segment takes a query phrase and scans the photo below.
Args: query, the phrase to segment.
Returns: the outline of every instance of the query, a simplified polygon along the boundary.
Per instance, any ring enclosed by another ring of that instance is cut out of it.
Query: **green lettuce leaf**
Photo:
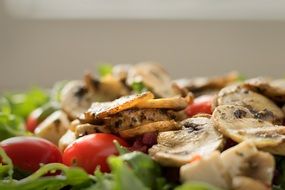
[[[28,134],[25,129],[24,122],[24,121],[22,118],[12,114],[8,114],[6,113],[0,112],[0,141],[11,137],[18,136],[26,135]]]
[[[23,119],[27,118],[27,117],[33,110],[49,101],[49,96],[48,92],[43,90],[39,88],[34,88],[24,93],[9,93],[3,96],[8,100],[11,109],[11,113],[18,116],[23,118]],[[4,108],[5,107],[0,108],[3,110]]]
[[[151,159],[151,157],[143,153],[135,151],[127,154],[121,155],[120,157],[116,157],[116,159],[119,159],[127,163],[127,164],[132,170],[132,171],[138,179],[140,179],[143,184],[147,187],[151,189],[158,189],[157,183],[161,176],[160,166],[155,162]],[[112,166],[116,166],[116,164],[114,160],[110,160],[110,165]],[[111,157],[110,159],[115,159]]]
[[[64,187],[68,186],[72,189],[82,189],[88,187],[94,183],[94,179],[86,173],[83,169],[79,168],[68,167],[62,164],[58,163],[54,163],[52,164],[48,164],[43,166],[33,174],[21,180],[6,181],[4,180],[0,181],[0,190],[29,190],[33,189],[42,190],[58,190]],[[46,176],[44,175],[52,171],[58,171],[62,171],[62,175],[52,176]]]
[[[202,182],[189,182],[175,188],[175,190],[220,190],[222,189],[213,186],[209,184]]]

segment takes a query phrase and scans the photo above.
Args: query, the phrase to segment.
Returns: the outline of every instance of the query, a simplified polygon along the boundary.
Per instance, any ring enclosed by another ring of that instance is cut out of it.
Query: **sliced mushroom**
[[[180,166],[187,163],[192,160],[195,156],[200,155],[208,155],[214,151],[221,148],[223,145],[223,138],[221,134],[217,131],[215,129],[210,119],[205,117],[198,117],[196,118],[190,118],[181,122],[182,130],[174,131],[168,131],[159,133],[157,140],[158,144],[149,149],[149,153],[153,158],[161,164],[167,166]]]
[[[254,114],[256,118],[264,120],[271,122],[275,124],[283,124],[284,114],[280,108],[272,101],[266,97],[260,94],[254,92],[250,90],[244,88],[240,85],[232,85],[222,89],[219,93],[216,101],[216,105],[236,105],[245,107],[249,109]]]
[[[275,167],[275,162],[274,158],[271,154],[259,151],[257,149],[254,144],[250,141],[245,141],[221,153],[221,159],[226,169],[229,173],[232,178],[239,176],[246,176],[256,180],[259,180],[267,185],[271,185],[274,173]]]
[[[270,146],[262,148],[259,149],[266,152],[271,152],[269,153],[276,155],[280,155],[285,156],[285,142],[282,142],[282,143],[276,146]]]
[[[35,135],[48,140],[57,145],[59,140],[62,136],[67,131],[68,127],[70,124],[67,116],[64,112],[60,111],[57,111],[53,113],[42,122],[35,130]]]
[[[285,141],[285,126],[277,126],[269,122],[259,119],[246,108],[242,106],[227,105],[223,105],[217,107],[214,111],[212,117],[213,122],[215,127],[225,136],[230,138],[236,142],[241,142],[246,140],[250,140],[258,147],[262,148],[260,147],[276,146]]]
[[[87,89],[83,81],[72,81],[68,83],[67,83],[63,89],[61,95],[61,107],[69,116],[70,117],[74,119],[87,110],[90,106],[93,101],[100,101],[96,96]]]
[[[258,78],[256,78],[248,80],[245,82],[244,86],[252,90],[265,95],[266,96],[274,100],[275,101],[285,103],[285,79],[272,80],[268,78],[264,78],[260,77]]]
[[[180,110],[185,109],[190,102],[193,101],[193,97],[184,97],[186,98],[180,97],[174,97],[170,98],[164,98],[154,99],[150,99],[146,101],[141,102],[135,106],[138,108],[152,108],[169,109]]]
[[[70,124],[69,129],[70,130],[74,132],[75,131],[77,126],[81,124],[79,119],[77,119],[73,120]]]
[[[272,189],[261,182],[257,180],[255,180],[251,178],[243,176],[236,176],[232,181],[232,186],[233,190],[270,190]]]
[[[85,112],[90,107],[93,102],[100,102],[111,101],[124,95],[127,95],[129,92],[123,84],[119,80],[114,78],[111,76],[105,77],[100,80],[93,78],[90,74],[86,74],[83,81],[72,81],[66,84],[63,89],[61,93],[61,108],[68,114],[71,119],[75,119]]]
[[[152,93],[150,92],[145,92],[143,93],[134,95],[124,96],[111,102],[105,102],[99,103],[101,102],[96,102],[92,104],[91,108],[89,108],[87,112],[84,113],[85,119],[86,121],[90,121],[98,119],[102,119],[106,117],[117,113],[124,110],[129,109],[136,106],[139,103],[153,98],[154,97]]]
[[[76,140],[75,133],[73,131],[69,130],[67,130],[65,134],[59,139],[58,146],[59,150],[63,153],[66,147],[70,144]]]
[[[225,168],[221,159],[220,158],[220,153],[218,152],[213,152],[210,156],[202,158],[201,160],[195,161],[194,162],[183,165],[180,169],[180,178],[183,183],[185,182],[198,181],[202,181],[223,189],[230,189],[231,185],[231,179],[229,175],[227,170]]]
[[[176,94],[171,84],[171,78],[161,65],[156,63],[150,62],[143,62],[133,66],[128,72],[127,83],[130,87],[134,82],[141,82],[158,97],[172,97],[176,95]]]
[[[77,125],[77,126],[75,130],[75,134],[76,138],[84,136],[89,134],[98,133],[98,132],[101,133],[101,132],[106,133],[110,133],[110,131],[106,126],[102,125],[94,125],[86,123],[87,124],[83,124]]]
[[[127,64],[119,64],[114,66],[113,65],[112,72],[112,76],[114,76],[114,77],[119,79],[123,81],[126,80],[126,79],[128,75],[129,70],[133,67],[133,65]]]
[[[245,162],[247,159],[258,153],[258,150],[254,144],[250,141],[245,141],[233,147],[226,150],[221,154],[221,158],[225,167],[230,174],[231,177],[243,175],[244,169],[244,168],[249,167],[248,163]]]
[[[158,121],[146,124],[129,129],[125,130],[119,131],[120,136],[121,136],[124,138],[131,138],[136,136],[141,135],[145,133],[156,132],[168,131],[177,130],[181,128],[174,120],[169,120],[171,121]]]
[[[246,141],[227,150],[220,154],[219,152],[215,152],[208,156],[204,156],[199,160],[183,165],[180,169],[180,177],[183,182],[188,181],[203,181],[222,188],[227,189],[241,189],[246,188],[243,190],[251,189],[255,189],[261,187],[271,186],[272,181],[274,173],[275,165],[275,160],[271,154],[260,151],[258,151],[255,145],[250,141]]]
[[[189,89],[187,90],[195,92],[208,89],[220,89],[230,84],[231,83],[236,82],[239,77],[239,74],[236,72],[231,72],[223,76],[210,77],[199,77],[191,79],[181,79],[174,81],[174,84],[183,89],[184,88]]]
[[[93,76],[89,73],[84,76],[84,81],[88,89],[89,89],[96,95],[103,98],[104,101],[108,101],[113,100],[122,96],[124,96],[130,94],[129,90],[128,90],[122,82],[122,81],[117,78],[113,77],[112,75],[108,75],[100,79],[101,80],[91,77]]]

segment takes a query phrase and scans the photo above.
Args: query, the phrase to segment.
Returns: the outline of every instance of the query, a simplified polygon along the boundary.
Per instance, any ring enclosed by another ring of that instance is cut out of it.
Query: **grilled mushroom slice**
[[[56,145],[58,145],[58,142],[61,137],[67,130],[69,125],[70,125],[67,115],[62,111],[56,111],[46,118],[35,130],[35,135],[48,140],[55,144]]]
[[[93,101],[98,100],[98,97],[97,97],[87,89],[83,81],[72,81],[65,85],[65,86],[62,91],[61,96],[61,107],[69,116],[69,117],[74,119],[87,110],[90,106]]]
[[[84,77],[84,81],[86,85],[87,88],[94,93],[97,97],[102,97],[100,98],[104,100],[102,101],[108,101],[113,100],[122,96],[128,95],[130,93],[128,89],[125,86],[120,79],[116,78],[111,75],[108,75],[100,79],[101,80],[91,77],[93,76],[89,73],[86,73]]]
[[[161,65],[153,62],[143,62],[135,65],[129,70],[126,82],[130,87],[135,82],[141,82],[158,97],[172,97],[176,95],[176,94],[171,84],[171,79],[169,75],[164,69]]]
[[[201,181],[206,182],[220,188],[225,189],[230,189],[231,185],[231,178],[228,173],[228,172],[224,166],[222,161],[220,157],[220,153],[218,152],[214,152],[209,156],[207,156],[198,161],[191,163],[186,164],[181,167],[180,170],[180,177],[182,182],[195,181]]]
[[[180,169],[180,174],[182,182],[196,180],[200,181],[204,181],[222,188],[227,189],[243,189],[240,187],[254,187],[251,185],[257,184],[262,187],[270,186],[273,178],[275,166],[275,162],[273,157],[271,154],[260,151],[258,151],[255,145],[250,141],[245,141],[227,150],[220,154],[218,151],[214,152],[209,156],[202,157],[200,160],[183,165]],[[251,183],[246,183],[249,181],[239,180],[237,179],[240,177],[250,180]],[[254,188],[245,188],[248,189],[256,189]]]
[[[256,78],[248,80],[245,82],[244,86],[250,89],[259,93],[263,94],[268,97],[275,101],[285,103],[285,79],[272,80],[268,78],[264,78],[260,77],[258,78]]]
[[[106,126],[102,125],[94,125],[86,123],[87,124],[80,124],[76,126],[75,133],[76,138],[84,136],[89,134],[98,133],[110,133],[109,127],[108,129]]]
[[[192,160],[195,156],[200,155],[208,155],[214,151],[221,148],[223,145],[223,138],[221,134],[217,131],[215,129],[210,119],[205,117],[197,117],[195,118],[190,118],[181,122],[182,130],[174,131],[168,131],[159,133],[157,140],[158,144],[149,149],[149,154],[157,161],[161,164],[167,166],[180,166],[187,163]]]
[[[83,81],[72,81],[66,84],[61,93],[61,108],[68,114],[71,119],[75,119],[83,113],[90,107],[93,102],[98,102],[111,101],[124,95],[127,95],[129,92],[119,80],[112,77],[111,76],[105,77],[100,80],[94,79],[90,74],[86,74]]]
[[[130,129],[124,130],[119,131],[120,136],[121,136],[124,138],[131,138],[136,136],[141,135],[145,133],[156,132],[169,131],[181,129],[181,125],[180,127],[174,120],[171,120],[167,121],[158,121],[150,123],[135,127]]]
[[[132,66],[134,65],[126,64],[117,64],[119,65],[114,65],[112,69],[112,76],[119,79],[119,80],[124,81],[125,81],[128,75],[129,70],[134,67]]]
[[[229,173],[232,178],[239,176],[246,176],[262,182],[267,185],[271,185],[275,168],[275,161],[272,155],[266,152],[258,151],[254,144],[250,141],[245,141],[221,153],[221,159],[226,169]]]
[[[75,133],[73,131],[69,130],[67,130],[65,134],[59,139],[58,146],[59,150],[63,153],[66,147],[70,144],[76,140]]]
[[[273,123],[276,124],[283,124],[284,114],[281,109],[272,101],[266,97],[262,95],[242,87],[241,85],[232,85],[222,89],[219,93],[216,101],[216,105],[236,105],[245,107],[249,109],[251,113],[255,114],[255,118],[268,121]]]
[[[146,101],[141,102],[135,106],[138,108],[153,108],[166,109],[181,110],[186,108],[189,103],[193,101],[193,97],[187,96],[189,97],[178,97],[166,98],[154,99],[150,99]]]
[[[271,146],[273,147],[278,145],[283,142],[284,142],[285,138],[285,126],[277,126],[269,122],[259,119],[252,113],[246,108],[242,106],[228,105],[221,105],[216,108],[213,113],[212,118],[213,123],[214,121],[214,126],[225,136],[232,139],[236,142],[241,142],[247,140],[251,140],[258,148]]]
[[[236,72],[231,72],[223,76],[210,77],[199,77],[191,79],[180,79],[173,82],[176,85],[182,89],[185,88],[191,91],[195,92],[210,89],[214,90],[216,89],[220,89],[234,82],[239,78],[239,74]]]
[[[85,118],[83,118],[87,121],[91,121],[99,119],[102,119],[106,117],[117,113],[134,107],[141,102],[151,99],[155,96],[150,92],[144,92],[144,93],[126,96],[124,96],[111,102],[101,102],[103,103],[97,102],[93,103],[91,107],[89,108],[87,112],[84,113]]]

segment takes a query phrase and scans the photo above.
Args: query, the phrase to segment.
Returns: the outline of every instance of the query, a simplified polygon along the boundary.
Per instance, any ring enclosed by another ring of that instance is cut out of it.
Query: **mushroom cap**
[[[262,95],[247,89],[238,84],[228,86],[222,89],[219,93],[215,103],[216,106],[223,105],[235,105],[242,106],[248,108],[250,112],[254,113],[258,118],[264,120],[269,121],[275,124],[283,124],[284,114],[282,110],[282,109],[277,106],[273,101],[266,97]]]
[[[267,185],[271,185],[274,173],[275,167],[275,162],[274,157],[270,154],[262,151],[258,151],[254,144],[250,141],[245,141],[221,153],[221,159],[226,169],[230,175],[233,179],[237,176],[245,176],[261,181]]]
[[[96,98],[93,93],[90,92],[86,87],[83,81],[71,81],[70,82],[66,84],[61,93],[61,108],[67,113],[70,118],[75,119],[89,108],[91,104]]]
[[[180,166],[184,164],[189,163],[195,156],[200,155],[198,156],[208,155],[214,151],[219,149],[223,147],[224,141],[223,136],[214,128],[212,123],[210,119],[206,117],[196,117],[187,119],[181,122],[182,130],[173,131],[159,132],[157,140],[158,144],[149,149],[149,154],[157,161],[161,164],[167,166]]]
[[[166,71],[160,64],[153,62],[143,62],[137,64],[130,68],[128,74],[126,82],[130,87],[134,82],[143,82],[144,85],[157,96],[160,97],[172,97],[176,95],[176,91],[172,88],[171,79],[169,75]]]
[[[190,79],[179,79],[173,82],[175,84],[179,87],[182,88],[187,88],[188,90],[196,92],[197,91],[213,89],[220,89],[230,84],[231,83],[236,82],[239,77],[239,75],[237,72],[233,71],[225,75],[220,76],[208,77],[198,77]]]
[[[244,86],[247,88],[257,92],[263,94],[273,100],[278,102],[285,103],[285,79],[282,79],[272,80],[268,78],[260,77],[251,79],[245,81]]]
[[[242,106],[230,105],[222,105],[217,107],[214,111],[212,116],[212,120],[216,129],[222,133],[226,137],[230,138],[236,142],[241,142],[246,140],[250,140],[258,147],[262,148],[260,147],[276,146],[280,144],[285,141],[285,126],[277,126],[269,122],[256,118],[254,114],[253,114],[246,108]]]
[[[220,157],[220,153],[216,151],[209,155],[204,157],[200,160],[185,164],[185,165],[181,166],[180,171],[180,179],[183,183],[185,182],[198,181],[202,181],[223,189],[230,189],[231,185],[231,178],[228,173]]]

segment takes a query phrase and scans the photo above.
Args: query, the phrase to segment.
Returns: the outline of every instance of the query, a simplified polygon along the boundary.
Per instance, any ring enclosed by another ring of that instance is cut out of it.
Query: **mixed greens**
[[[68,189],[103,190],[130,190],[134,189],[141,190],[151,190],[149,189],[164,190],[174,189],[181,190],[187,189],[190,190],[218,190],[218,189],[207,184],[201,183],[185,184],[181,186],[176,186],[172,183],[168,183],[162,175],[160,166],[144,153],[138,152],[130,152],[116,144],[119,150],[120,154],[119,156],[112,156],[108,158],[108,162],[112,170],[111,173],[103,173],[98,170],[95,171],[94,175],[87,174],[83,169],[74,167],[68,167],[59,163],[55,163],[44,165],[37,171],[30,175],[22,179],[18,180],[13,179],[14,168],[11,160],[0,147],[0,155],[2,159],[2,163],[0,166],[0,178],[1,176],[0,187],[1,190],[18,190],[16,189],[27,190],[36,189],[41,190]],[[57,173],[57,175],[45,175],[48,173]]]

